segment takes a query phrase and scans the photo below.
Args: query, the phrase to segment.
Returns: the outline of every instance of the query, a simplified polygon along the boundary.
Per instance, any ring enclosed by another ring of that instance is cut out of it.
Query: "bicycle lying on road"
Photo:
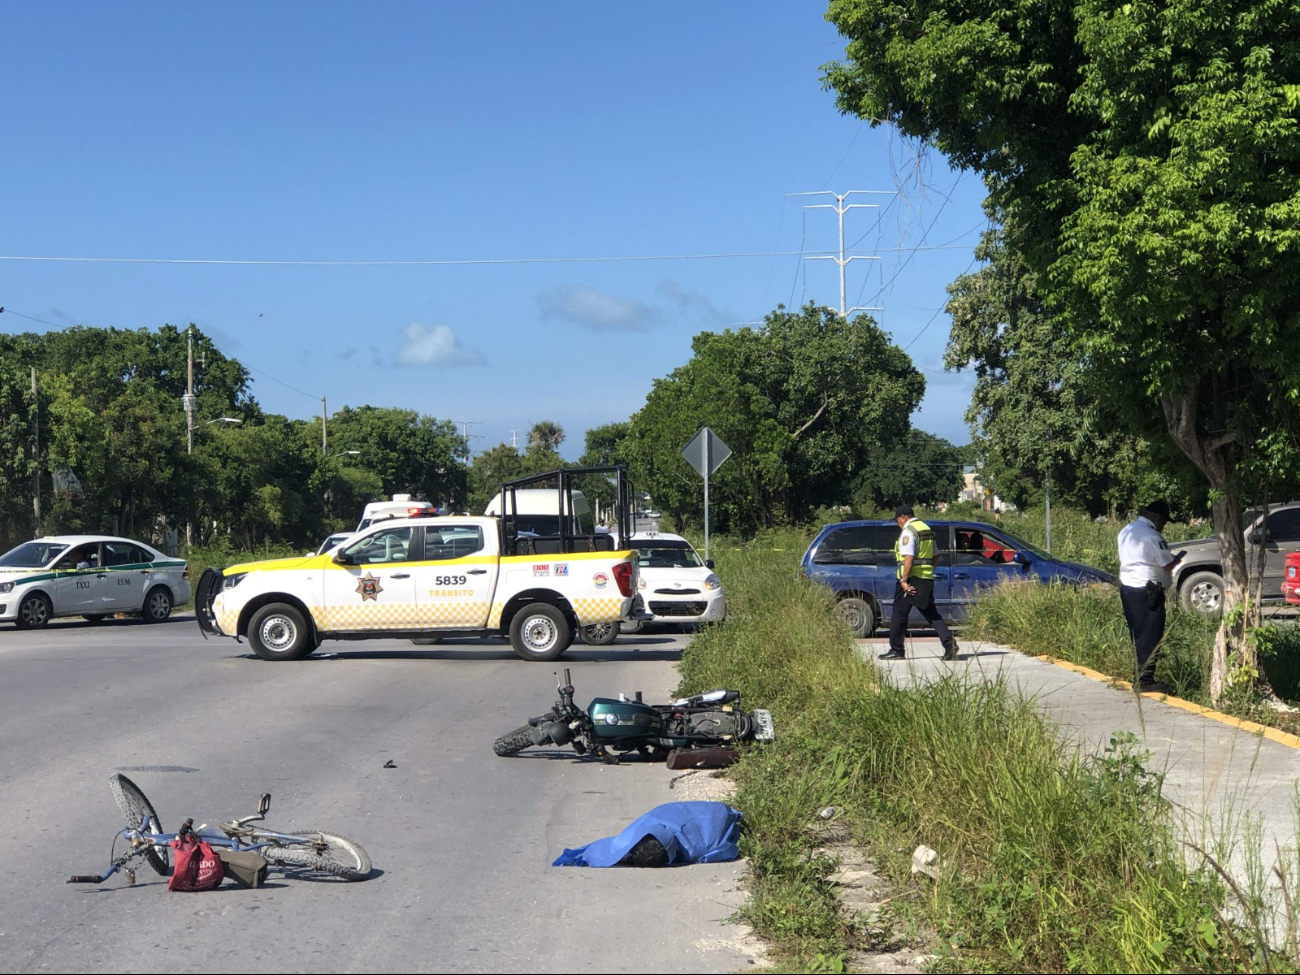
[[[134,869],[126,865],[141,857],[160,875],[167,876],[170,871],[170,843],[185,832],[205,840],[211,847],[258,853],[271,866],[290,867],[352,881],[365,880],[371,872],[371,860],[359,844],[337,835],[317,830],[279,832],[249,824],[263,820],[269,809],[271,796],[267,793],[260,796],[257,813],[220,824],[219,830],[192,826],[193,820],[187,820],[176,834],[163,832],[158,814],[138,786],[123,774],[115,773],[109,777],[110,790],[128,825],[113,840],[109,868],[101,875],[75,875],[67,882],[101,884],[120,869],[126,868],[129,883],[134,883]],[[115,854],[118,839],[126,840],[127,850],[121,856]]]

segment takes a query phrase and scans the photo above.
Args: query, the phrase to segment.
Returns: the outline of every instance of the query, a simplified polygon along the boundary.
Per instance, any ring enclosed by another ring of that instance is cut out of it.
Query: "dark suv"
[[[1005,580],[1065,581],[1073,584],[1116,583],[1114,576],[1087,565],[1062,561],[995,526],[966,521],[926,521],[935,531],[938,563],[935,574],[935,604],[946,620],[961,623],[981,589]],[[825,526],[811,544],[800,564],[806,577],[829,586],[837,594],[841,609],[855,636],[866,637],[890,620],[896,577],[894,546],[901,530],[891,521],[852,521]]]
[[[1243,515],[1248,576],[1253,584],[1261,556],[1264,562],[1261,596],[1264,602],[1283,602],[1281,587],[1284,578],[1286,555],[1300,550],[1300,502],[1292,501],[1269,506],[1267,513],[1261,508],[1248,509]],[[1217,539],[1206,539],[1169,544],[1172,553],[1185,552],[1184,558],[1174,570],[1173,585],[1182,608],[1208,614],[1218,613],[1222,609],[1224,588],[1222,562]]]

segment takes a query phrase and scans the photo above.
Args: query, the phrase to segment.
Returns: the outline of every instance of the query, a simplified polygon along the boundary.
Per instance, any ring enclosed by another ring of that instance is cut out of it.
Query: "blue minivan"
[[[980,590],[1007,580],[1061,581],[1076,585],[1095,583],[1117,584],[1114,576],[1085,564],[1063,561],[997,527],[977,522],[926,520],[935,532],[938,563],[935,574],[935,604],[946,621],[957,623],[963,621]],[[896,578],[894,546],[901,531],[893,521],[851,521],[824,526],[804,555],[800,566],[805,577],[829,586],[838,596],[840,608],[856,637],[867,637],[890,621]],[[917,613],[913,619],[923,624]]]

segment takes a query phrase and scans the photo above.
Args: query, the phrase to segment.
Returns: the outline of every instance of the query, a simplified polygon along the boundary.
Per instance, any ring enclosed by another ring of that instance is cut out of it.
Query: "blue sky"
[[[817,3],[497,4],[284,2],[215,4],[73,3],[6,3],[0,14],[1,256],[141,260],[0,260],[0,328],[10,332],[48,329],[10,312],[54,323],[133,328],[195,322],[253,371],[253,392],[266,410],[302,417],[348,405],[403,406],[470,425],[477,452],[544,418],[561,422],[569,436],[563,452],[576,457],[586,428],[627,417],[642,405],[652,382],[688,360],[692,335],[758,321],[778,304],[839,304],[835,263],[799,257],[837,247],[835,214],[802,206],[833,200],[788,193],[881,189],[895,194],[849,199],[881,206],[845,215],[847,252],[880,257],[847,267],[848,305],[882,305],[876,317],[927,374],[928,392],[915,426],[964,444],[970,379],[942,371],[945,285],[969,267],[983,221],[980,182],[895,134],[840,115],[820,82],[819,66],[842,55],[843,43]]]

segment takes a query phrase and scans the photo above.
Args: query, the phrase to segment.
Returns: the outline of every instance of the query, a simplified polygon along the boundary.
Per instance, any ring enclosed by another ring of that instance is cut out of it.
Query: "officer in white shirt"
[[[1141,510],[1138,517],[1119,533],[1118,544],[1120,593],[1126,621],[1136,650],[1136,687],[1141,692],[1168,693],[1168,688],[1154,679],[1157,649],[1164,632],[1166,620],[1166,592],[1172,584],[1172,569],[1185,553],[1173,557],[1161,532],[1169,520],[1170,510],[1165,501],[1158,499]]]

